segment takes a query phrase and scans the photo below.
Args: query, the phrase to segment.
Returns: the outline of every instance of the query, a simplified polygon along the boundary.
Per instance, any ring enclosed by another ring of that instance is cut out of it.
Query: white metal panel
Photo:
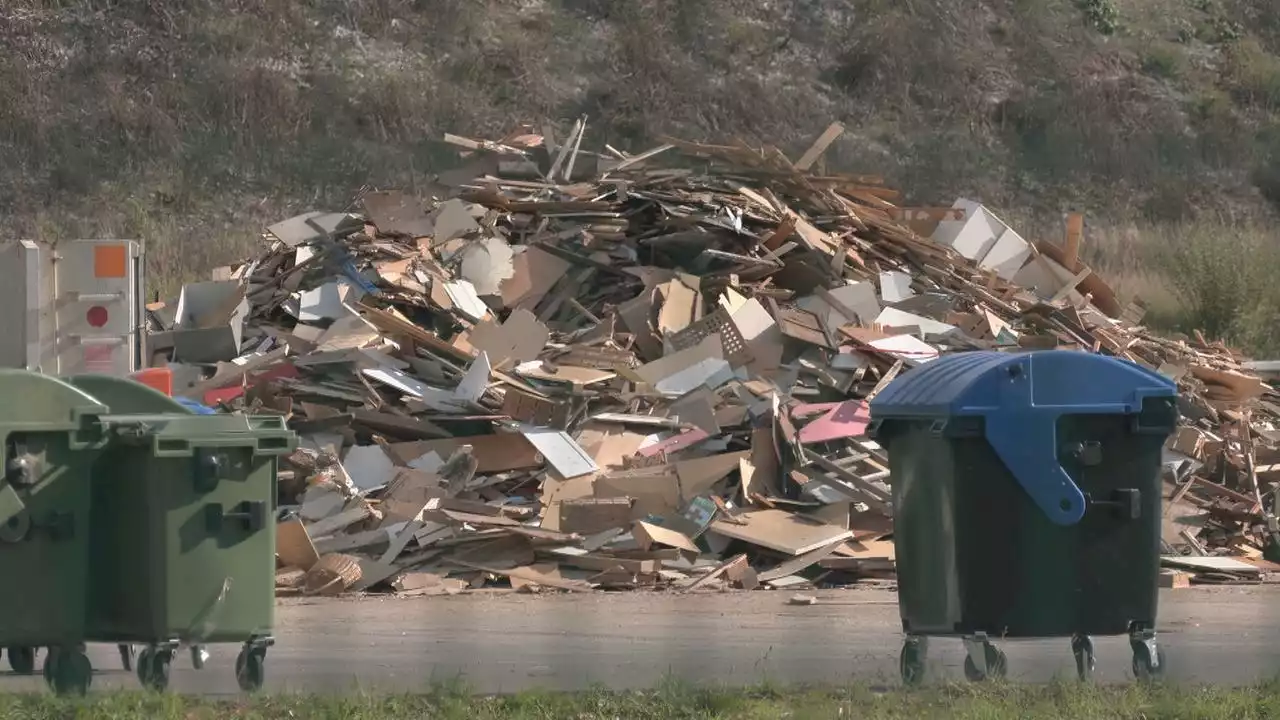
[[[45,373],[63,376],[86,372],[125,375],[143,365],[143,296],[142,255],[139,242],[124,240],[66,240],[55,244],[21,241],[0,246],[7,276],[0,284],[0,296],[13,302],[0,308],[0,330],[9,341],[0,345],[0,364],[6,367],[24,367]]]
[[[4,268],[7,275],[0,284],[0,333],[6,340],[0,344],[0,367],[36,369],[39,364],[39,327],[38,323],[40,279],[39,255],[38,248],[27,241],[7,241],[0,244],[0,268]]]
[[[56,288],[58,348],[57,374],[68,375],[85,372],[124,376],[136,369],[132,350],[140,325],[135,291],[133,258],[137,248],[126,241],[76,240],[59,243],[54,268]]]

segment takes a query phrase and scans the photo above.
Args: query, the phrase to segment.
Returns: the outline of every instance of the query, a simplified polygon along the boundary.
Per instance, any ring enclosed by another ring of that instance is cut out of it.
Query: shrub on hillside
[[[1199,329],[1207,338],[1225,340],[1257,354],[1280,353],[1280,339],[1275,331],[1280,316],[1280,248],[1268,234],[1255,227],[1225,222],[1199,222],[1171,227],[1161,243],[1147,244],[1146,252],[1182,305],[1183,312],[1175,321],[1178,330],[1189,333]]]

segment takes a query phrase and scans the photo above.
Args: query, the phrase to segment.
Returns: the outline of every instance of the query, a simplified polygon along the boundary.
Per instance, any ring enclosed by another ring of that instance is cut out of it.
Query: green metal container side
[[[282,418],[205,415],[109,417],[119,438],[100,458],[94,486],[94,584],[103,601],[91,608],[89,637],[98,641],[147,643],[174,640],[207,643],[242,641],[272,632],[274,610],[275,536],[274,506],[278,457],[296,448],[296,436],[284,429]],[[214,471],[209,463],[216,457],[220,470]]]
[[[83,374],[68,378],[67,382],[83,390],[106,405],[112,414],[174,414],[187,415],[196,413],[160,391],[128,378],[94,374]]]
[[[0,468],[8,468],[11,448],[37,459],[33,485],[10,484],[7,474],[0,482],[0,575],[21,591],[0,593],[0,646],[52,646],[78,643],[84,638],[87,602],[89,597],[90,469],[104,442],[96,419],[108,409],[84,392],[55,378],[22,370],[0,369],[0,398],[6,399],[4,417],[0,422]]]
[[[1067,527],[1054,524],[1034,503],[982,436],[948,437],[930,432],[930,423],[906,423],[892,433],[890,459],[895,512],[895,538],[900,606],[905,631],[925,635],[959,635],[982,631],[996,637],[1054,637],[1082,633],[1103,635],[1127,633],[1130,621],[1153,625],[1157,611],[1161,496],[1161,449],[1166,435],[1130,433],[1131,418],[1118,415],[1070,415],[1060,418],[1057,427],[1060,448],[1088,439],[1101,443],[1101,463],[1087,467],[1066,453],[1058,459],[1085,493],[1101,501],[1120,488],[1137,488],[1142,509],[1137,520],[1123,519],[1106,506],[1092,505],[1079,523]]]

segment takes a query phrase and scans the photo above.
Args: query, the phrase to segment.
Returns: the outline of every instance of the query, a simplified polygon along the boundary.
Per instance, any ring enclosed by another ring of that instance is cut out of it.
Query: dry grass
[[[1148,309],[1145,322],[1153,328],[1188,335],[1198,330],[1208,338],[1221,339],[1258,356],[1280,356],[1280,333],[1273,332],[1280,320],[1280,240],[1273,229],[1254,220],[1207,216],[1193,221],[1122,226],[1090,227],[1083,253],[1085,261],[1105,278],[1122,298],[1140,297]]]
[[[124,693],[99,696],[86,701],[60,701],[46,695],[0,695],[0,719],[41,720],[131,718],[198,720],[230,717],[246,719],[387,720],[409,718],[437,718],[443,720],[714,720],[775,720],[782,717],[797,720],[899,720],[915,719],[996,720],[1051,717],[1066,720],[1262,720],[1280,713],[1280,694],[1273,685],[1250,688],[1097,687],[1064,682],[1047,685],[985,685],[945,686],[914,692],[874,690],[863,687],[832,689],[794,689],[760,688],[736,689],[698,688],[672,683],[647,692],[612,692],[604,690],[570,694],[532,692],[500,697],[474,697],[457,688],[443,688],[419,695],[266,696],[248,700],[217,700],[171,695]]]
[[[264,223],[301,210],[343,207],[360,186],[413,187],[457,160],[437,139],[446,131],[479,135],[500,133],[518,121],[559,123],[586,113],[593,129],[586,144],[644,150],[658,134],[770,142],[795,155],[834,118],[852,129],[828,153],[829,168],[882,173],[918,204],[948,203],[961,193],[1013,215],[1052,216],[1075,207],[1118,238],[1134,227],[1202,226],[1221,216],[1266,222],[1280,198],[1280,9],[1241,0],[841,0],[820,3],[773,0],[351,0],[340,3],[299,3],[282,0],[194,0],[181,6],[150,0],[8,0],[0,12],[0,214],[10,235],[142,236],[162,292],[246,252]],[[1122,284],[1174,309],[1152,280],[1160,270],[1135,256],[1122,270]]]

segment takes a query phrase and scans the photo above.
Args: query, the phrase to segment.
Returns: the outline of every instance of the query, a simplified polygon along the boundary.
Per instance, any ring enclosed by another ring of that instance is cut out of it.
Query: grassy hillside
[[[1240,0],[412,0],[5,0],[0,12],[0,211],[10,235],[141,235],[150,243],[153,271],[168,287],[245,253],[265,222],[305,209],[344,207],[362,186],[410,187],[454,161],[454,152],[437,142],[442,133],[497,134],[522,121],[567,123],[585,113],[593,130],[586,144],[643,150],[659,132],[706,140],[736,136],[799,151],[834,118],[851,128],[829,153],[829,167],[884,174],[915,203],[945,203],[962,193],[993,206],[1030,236],[1056,236],[1064,209],[1088,212],[1094,263],[1152,302],[1158,316],[1258,346],[1279,302],[1261,258],[1277,244],[1267,229],[1280,198],[1280,4]],[[1221,283],[1170,283],[1192,272],[1231,279],[1229,297],[1203,299]],[[1242,322],[1237,311],[1242,301],[1252,313]]]

